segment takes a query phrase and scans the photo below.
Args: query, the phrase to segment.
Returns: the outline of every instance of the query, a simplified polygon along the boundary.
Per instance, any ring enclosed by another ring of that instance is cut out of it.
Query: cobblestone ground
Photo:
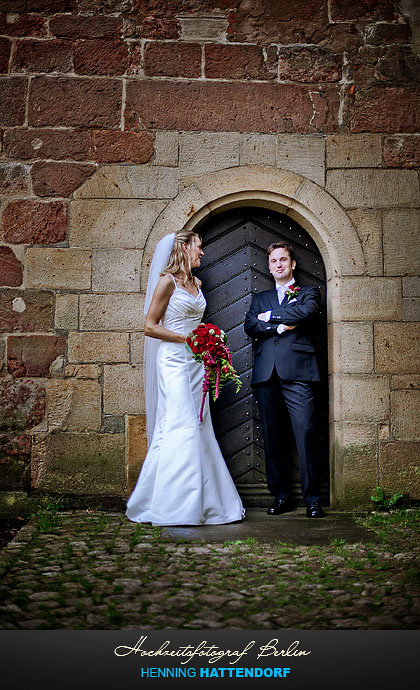
[[[122,513],[106,513],[86,511],[56,512],[41,511],[25,525],[0,553],[0,629],[161,629],[165,628],[212,629],[273,629],[290,628],[313,629],[416,629],[420,628],[419,543],[420,509],[412,509],[385,516],[373,514],[367,517],[368,526],[381,536],[376,543],[347,544],[336,538],[327,546],[300,546],[280,542],[267,544],[253,538],[223,543],[163,541],[161,529],[128,522]]]

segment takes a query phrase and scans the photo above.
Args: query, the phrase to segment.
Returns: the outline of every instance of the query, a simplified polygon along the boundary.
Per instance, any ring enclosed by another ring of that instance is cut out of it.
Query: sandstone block
[[[416,389],[420,389],[420,374],[412,374],[408,375],[397,375],[392,377],[392,390],[405,389],[409,389],[411,390]]]
[[[23,280],[23,276],[22,263],[17,258],[11,247],[0,247],[0,282],[2,286],[15,287],[21,285]]]
[[[0,102],[0,126],[7,127],[22,126],[25,121],[25,113],[28,82],[27,78],[23,77],[14,77],[6,76],[0,78],[0,91],[2,95]]]
[[[219,44],[215,43],[205,45],[205,65],[204,72],[207,79],[213,79],[267,80],[276,77],[276,73],[268,70],[264,60],[262,46],[252,45]]]
[[[401,284],[399,280],[386,278],[343,278],[341,291],[342,303],[341,317],[344,321],[361,321],[370,320],[383,321],[401,318]]]
[[[51,373],[50,368],[53,367],[55,360],[65,355],[66,340],[65,336],[39,335],[17,336],[9,336],[7,340],[7,363],[8,371],[14,378],[21,377],[50,377]]]
[[[41,287],[78,290],[91,289],[91,253],[89,249],[66,248],[27,248],[27,287]]]
[[[91,364],[67,364],[65,367],[65,371],[64,373],[65,377],[70,377],[80,379],[99,379],[101,372],[101,368],[99,365]]]
[[[333,170],[327,171],[326,189],[331,194],[346,208],[384,208],[408,206],[414,206],[418,205],[419,189],[419,183],[417,175],[414,171],[404,170],[372,170],[360,169],[356,170]]]
[[[46,404],[46,394],[45,385],[30,380],[24,381],[8,380],[0,382],[0,430],[3,432],[22,432],[28,429],[33,429],[41,423],[45,416]]]
[[[56,491],[67,494],[117,496],[123,495],[125,488],[124,453],[124,434],[110,434],[63,432],[58,432],[35,439],[33,447],[31,463],[32,486],[43,491]]]
[[[401,390],[393,391],[391,395],[391,423],[392,433],[395,439],[407,441],[420,441],[420,427],[419,423],[420,415],[420,390],[414,389],[412,390]]]
[[[31,83],[29,101],[29,125],[43,127],[59,126],[78,127],[89,127],[115,129],[119,128],[121,118],[122,86],[121,81],[113,79],[98,79],[55,77],[40,76],[34,78]]]
[[[34,193],[41,197],[46,197],[50,196],[57,197],[69,197],[95,170],[97,166],[90,164],[46,162],[41,161],[33,164],[31,172],[32,176],[32,184]]]
[[[326,48],[315,46],[294,46],[290,47],[280,47],[278,55],[278,76],[281,81],[286,80],[309,83],[317,82],[335,82],[341,80],[342,69],[339,56]]]
[[[403,298],[402,303],[402,307],[403,321],[413,321],[420,322],[420,297],[411,297],[407,298]]]
[[[92,249],[92,290],[95,292],[140,292],[140,287],[141,264],[142,258],[142,251],[125,249]]]
[[[80,329],[88,331],[105,330],[110,331],[143,330],[144,324],[143,305],[145,299],[137,294],[109,294],[107,295],[80,295]]]
[[[390,395],[389,386],[389,379],[385,376],[371,376],[344,375],[341,380],[342,391],[341,412],[341,419],[348,421],[359,421],[363,422],[372,421],[383,422],[389,418],[389,399]]]
[[[37,158],[50,159],[64,159],[85,160],[90,158],[90,136],[89,132],[50,130],[39,130],[35,129],[23,130],[14,129],[5,131],[4,138],[4,150],[7,156],[11,158],[28,159],[32,160]]]
[[[43,73],[58,72],[64,73],[72,71],[73,65],[73,51],[72,46],[68,41],[53,39],[43,41],[27,39],[17,41],[13,55],[11,68],[13,72],[36,73],[36,74]]]
[[[61,38],[70,38],[77,39],[81,37],[90,39],[111,36],[117,36],[122,23],[121,17],[111,16],[83,16],[57,15],[50,18],[49,27],[51,34]]]
[[[410,275],[417,276],[420,272],[420,238],[419,233],[420,211],[416,209],[399,210],[395,209],[384,212],[383,223],[384,263],[384,271],[386,275],[395,275],[399,276]]]
[[[61,201],[43,202],[24,200],[17,200],[9,203],[3,211],[0,232],[0,239],[11,244],[52,244],[64,241],[66,237],[67,223],[67,204]]]
[[[178,172],[174,168],[159,166],[154,167],[132,166],[102,166],[96,174],[81,187],[75,194],[75,198],[108,198],[139,199],[166,199],[175,197],[178,192]]]
[[[79,333],[73,332],[69,334],[68,347],[68,359],[69,363],[90,362],[129,362],[129,337],[128,333],[87,332]]]
[[[420,324],[416,323],[377,323],[374,327],[375,351],[375,369],[378,373],[397,374],[417,374],[420,369]]]
[[[104,199],[84,200],[71,201],[70,228],[69,237],[71,246],[130,248],[143,248],[147,237],[156,219],[167,204],[163,201],[148,201]]]
[[[384,142],[384,163],[390,167],[403,167],[412,168],[420,166],[420,141],[418,136],[407,136],[395,135],[397,136],[385,137]]]
[[[223,42],[226,38],[227,23],[225,14],[221,15],[212,15],[191,17],[182,15],[179,19],[181,31],[180,39],[188,41],[194,40],[201,41],[209,41],[213,40]]]
[[[348,437],[349,445],[343,446],[340,437],[336,439],[334,456],[340,487],[336,500],[339,504],[342,500],[345,506],[362,506],[369,505],[372,489],[377,483],[377,456],[376,445],[367,440],[369,433],[366,428],[363,432],[361,424],[358,432],[357,425],[354,429],[355,435],[353,442]],[[344,432],[345,436],[352,432],[348,427]]]
[[[380,470],[381,485],[386,492],[393,492],[397,491],[412,499],[420,499],[420,442],[409,442],[397,441],[395,442],[385,443],[381,444],[380,451],[379,472]]]
[[[420,128],[420,88],[411,85],[405,86],[389,86],[375,85],[365,89],[360,89],[355,91],[353,103],[349,106],[349,121],[350,131],[355,133],[364,131],[393,134],[400,133],[417,133]]]
[[[152,128],[187,131],[203,130],[220,131],[273,133],[280,132],[291,133],[295,132],[310,133],[335,131],[339,105],[338,94],[334,85],[322,86],[322,93],[306,85],[261,83],[235,83],[206,81],[140,80],[127,83],[126,111],[137,113],[138,122],[148,129]],[[160,107],[165,102],[165,108]]]
[[[162,131],[156,132],[155,139],[155,149],[154,164],[163,166],[174,167],[178,165],[179,136],[178,132]]]
[[[141,164],[147,163],[151,158],[153,154],[154,144],[154,137],[152,132],[136,132],[126,131],[122,132],[110,131],[97,131],[93,133],[93,158],[99,162],[113,163],[114,162],[125,162]]]
[[[342,369],[343,373],[372,373],[373,367],[373,324],[360,322],[356,323],[341,323]]]
[[[382,148],[381,137],[378,135],[366,134],[354,135],[334,135],[326,138],[326,160],[327,168],[352,168],[377,167],[381,166],[382,160]]]
[[[201,77],[201,45],[193,43],[150,42],[149,42],[144,46],[144,69],[146,76],[197,78]]]
[[[138,365],[121,364],[109,365],[104,365],[104,384],[103,397],[104,413],[113,415],[136,414],[144,414],[144,399],[143,384],[142,367]]]
[[[340,440],[340,445],[345,448],[372,446],[376,446],[377,442],[377,423],[341,422],[336,425],[337,434]]]
[[[239,165],[240,135],[236,134],[226,133],[222,134],[210,132],[204,133],[180,133],[180,140],[179,162],[180,178],[184,185],[189,185],[196,179],[206,173]]]
[[[241,136],[240,145],[240,166],[251,165],[263,165],[276,166],[276,138],[274,135],[252,134],[246,134]]]
[[[78,294],[56,294],[55,313],[55,327],[60,329],[69,330],[77,330],[78,326]]]
[[[18,332],[40,332],[51,331],[53,327],[53,314],[54,298],[52,293],[39,290],[15,290],[9,289],[0,291],[0,330],[7,333]]]
[[[123,75],[127,69],[129,64],[129,55],[128,46],[124,42],[107,37],[108,38],[89,39],[76,40],[74,47],[74,73],[81,75],[116,76]]]
[[[382,237],[382,216],[381,211],[366,209],[364,210],[354,210],[347,212],[356,230],[362,245],[365,258],[367,274],[371,276],[383,275],[383,260]]]
[[[143,364],[144,354],[144,334],[140,332],[135,333],[130,333],[130,345],[131,359],[131,363],[138,364]]]
[[[41,37],[46,35],[48,30],[47,18],[36,14],[31,14],[27,13],[23,14],[18,14],[6,12],[0,16],[0,34],[15,37],[36,36]]]
[[[129,496],[134,488],[138,478],[147,450],[146,421],[145,415],[127,415],[127,492]]]
[[[101,425],[101,388],[98,381],[74,379],[50,379],[48,387],[48,426],[51,431],[80,431],[99,430]]]
[[[0,194],[5,195],[11,195],[24,194],[28,191],[29,173],[29,166],[14,162],[12,163],[0,163]]]
[[[409,297],[420,296],[420,276],[413,277],[403,277],[403,297]]]
[[[277,166],[280,168],[293,171],[301,174],[322,186],[324,185],[325,171],[325,141],[323,137],[315,136],[303,136],[297,135],[291,136],[279,135],[277,138]]]

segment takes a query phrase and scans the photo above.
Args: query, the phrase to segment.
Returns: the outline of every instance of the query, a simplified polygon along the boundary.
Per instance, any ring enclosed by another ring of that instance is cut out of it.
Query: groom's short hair
[[[288,253],[291,261],[294,261],[295,259],[294,251],[292,246],[285,242],[277,242],[270,244],[270,245],[267,250],[267,258],[269,259],[270,256],[272,252],[273,251],[278,248],[284,248]]]

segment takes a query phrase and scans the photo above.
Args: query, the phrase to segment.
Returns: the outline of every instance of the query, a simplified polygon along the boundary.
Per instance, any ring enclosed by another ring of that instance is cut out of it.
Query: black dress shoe
[[[276,515],[285,513],[292,510],[292,505],[288,499],[275,499],[273,503],[267,510],[267,515]]]
[[[321,506],[316,502],[311,504],[307,505],[306,512],[306,516],[310,518],[321,518],[325,515],[323,511]]]

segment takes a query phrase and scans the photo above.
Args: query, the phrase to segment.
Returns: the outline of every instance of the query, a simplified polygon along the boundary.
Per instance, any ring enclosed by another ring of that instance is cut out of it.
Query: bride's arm
[[[170,275],[165,275],[159,279],[151,301],[149,309],[146,316],[144,332],[146,336],[172,342],[182,343],[186,342],[186,335],[180,334],[165,328],[159,323],[163,317],[167,308],[170,298],[174,291],[174,284]]]

